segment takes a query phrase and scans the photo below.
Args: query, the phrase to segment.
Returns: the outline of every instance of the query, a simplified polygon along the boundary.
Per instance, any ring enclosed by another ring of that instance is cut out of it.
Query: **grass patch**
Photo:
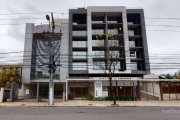
[[[110,104],[113,106],[119,106],[119,104]]]

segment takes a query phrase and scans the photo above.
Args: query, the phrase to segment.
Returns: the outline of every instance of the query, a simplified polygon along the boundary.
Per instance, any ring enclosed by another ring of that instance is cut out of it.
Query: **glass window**
[[[86,47],[86,41],[81,41],[81,47]]]
[[[133,25],[133,22],[127,22],[128,25]]]
[[[134,36],[134,30],[129,30],[128,33],[129,31],[129,36]]]
[[[87,70],[87,62],[73,62],[72,65],[72,70]]]
[[[105,69],[105,62],[103,61],[96,61],[98,62],[94,62],[93,69],[94,70],[101,70]]]
[[[104,29],[93,29],[92,32],[92,34],[98,34],[96,35],[100,34],[104,34]]]
[[[119,46],[119,41],[117,40],[108,40],[108,46]]]
[[[110,29],[108,29],[108,33],[113,34],[118,34],[118,30]]]
[[[33,46],[37,46],[33,48],[33,51],[32,56],[36,56],[37,57],[32,57],[31,75],[31,79],[49,79],[49,69],[47,63],[49,63],[50,54],[50,50],[49,43],[46,39],[50,37],[44,38],[45,40],[42,39],[38,37],[34,36],[33,37]],[[58,53],[60,53],[59,45],[61,44],[59,43],[58,39],[61,38],[56,36],[54,39],[54,55],[55,53],[54,60],[56,65],[59,65],[60,58]],[[53,77],[55,78],[53,79],[60,79],[56,76],[59,76],[60,72],[60,66],[57,66],[54,75],[57,75]],[[58,54],[55,54],[56,53]]]
[[[120,55],[119,51],[109,51],[109,57],[112,58],[119,58],[120,56]]]
[[[112,71],[113,70],[115,66],[115,70],[117,70],[121,69],[121,65],[119,61],[117,62],[113,62],[111,66]]]
[[[135,47],[135,41],[129,41],[129,47]]]
[[[92,40],[92,46],[104,46],[104,40]]]
[[[76,36],[86,36],[86,31],[73,31],[73,35]]]
[[[96,58],[104,58],[105,56],[104,51],[91,51],[93,52],[93,56],[91,57]]]
[[[73,58],[86,58],[86,52],[84,51],[73,51]]]
[[[136,58],[136,51],[130,51],[130,57],[132,58]]]
[[[137,70],[137,62],[131,62],[131,70]]]
[[[90,21],[93,23],[103,23],[103,21]]]
[[[73,41],[73,47],[86,47],[86,41]]]

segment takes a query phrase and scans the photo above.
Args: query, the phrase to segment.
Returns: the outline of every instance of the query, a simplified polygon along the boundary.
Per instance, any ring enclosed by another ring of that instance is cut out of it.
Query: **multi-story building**
[[[99,60],[105,69],[108,64],[107,48],[110,47],[107,43],[112,40],[106,38],[106,35],[110,33],[116,35],[122,35],[123,43],[119,47],[123,48],[123,52],[119,49],[115,50],[119,53],[119,60],[115,70],[113,86],[124,86],[123,83],[128,80],[124,79],[134,79],[143,78],[143,75],[150,73],[150,68],[149,63],[147,42],[143,9],[128,9],[122,6],[102,7],[96,6],[98,7],[87,7],[87,9],[84,8],[72,9],[69,10],[69,62],[69,76],[68,83],[69,91],[75,93],[75,97],[79,97],[86,94],[88,90],[89,86],[92,86],[91,92],[94,96],[96,92],[96,88],[95,85],[97,80],[102,86],[101,90],[97,96],[107,95],[110,92],[107,92],[109,84],[108,81],[103,80],[107,77],[101,67],[93,63],[98,60]],[[104,42],[100,50],[96,44],[97,40],[97,36],[101,34],[104,38]],[[129,82],[124,85],[129,93],[132,85]],[[120,90],[123,87],[117,87],[120,94]],[[114,28],[121,28],[116,30],[114,33]],[[133,83],[137,86],[137,81]],[[82,79],[81,83],[78,79]],[[81,88],[84,93],[81,93]],[[126,81],[124,81],[118,79],[122,79]]]
[[[97,65],[93,63],[99,61],[107,72],[108,63],[111,61],[107,55],[107,50],[111,47],[108,43],[113,41],[105,36],[110,33],[121,36],[122,44],[118,44],[117,49],[113,50],[119,55],[113,78],[113,84],[116,95],[129,94],[133,94],[133,86],[137,86],[139,89],[138,79],[143,79],[143,75],[150,74],[150,69],[145,24],[143,9],[127,9],[123,6],[95,6],[97,7],[92,7],[73,9],[69,9],[69,20],[58,20],[54,23],[60,27],[55,27],[55,47],[54,51],[56,64],[59,65],[56,70],[54,77],[54,85],[56,90],[61,89],[66,93],[66,99],[68,99],[68,94],[72,93],[75,98],[81,98],[83,99],[90,94],[94,96],[105,96],[109,95],[109,83],[107,77],[102,69]],[[49,31],[50,30],[48,25],[44,25],[34,26],[34,24],[26,24],[25,50],[23,65],[27,69],[23,69],[23,75],[22,82],[27,85],[34,83],[47,83],[46,87],[48,90],[49,75],[48,71],[49,55],[50,38]],[[96,45],[98,34],[104,37],[104,41],[100,50]],[[61,29],[62,36],[58,35]],[[118,30],[114,31],[115,27]]]

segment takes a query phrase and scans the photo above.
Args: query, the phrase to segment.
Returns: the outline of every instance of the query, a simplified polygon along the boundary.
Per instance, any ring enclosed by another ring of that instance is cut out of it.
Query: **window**
[[[88,42],[84,41],[73,41],[73,47],[87,47],[86,44]]]
[[[104,51],[91,51],[93,52],[93,56],[91,57],[96,58],[104,58],[105,56]]]
[[[104,17],[96,16],[98,17],[92,17],[92,21],[90,22],[95,23],[104,23]]]
[[[95,63],[94,61],[93,70],[101,70],[105,69],[105,62],[103,61],[96,61]]]
[[[104,34],[104,29],[93,29],[92,32],[92,34],[99,35],[100,34]]]
[[[133,25],[133,22],[127,22],[128,25]]]
[[[84,51],[73,51],[73,58],[86,58],[86,52]]]
[[[92,40],[92,46],[104,46],[104,40]]]
[[[130,57],[132,58],[136,58],[136,51],[130,51]]]
[[[129,47],[135,47],[135,41],[129,41]]]
[[[137,70],[137,62],[131,62],[131,70]]]
[[[87,34],[86,33],[88,32],[84,31],[73,31],[73,36],[86,36]]]
[[[119,41],[117,40],[108,40],[108,46],[119,46]]]
[[[113,34],[118,34],[118,30],[110,29],[108,29],[108,33]]]
[[[120,55],[119,51],[109,51],[109,57],[112,58],[119,58],[120,56]]]
[[[72,65],[72,70],[87,70],[87,62],[73,62]]]
[[[119,61],[117,62],[113,62],[111,66],[111,70],[113,70],[115,66],[115,71],[116,70],[120,70],[121,69],[121,65]]]
[[[134,30],[129,30],[128,33],[129,31],[129,36],[134,36]]]

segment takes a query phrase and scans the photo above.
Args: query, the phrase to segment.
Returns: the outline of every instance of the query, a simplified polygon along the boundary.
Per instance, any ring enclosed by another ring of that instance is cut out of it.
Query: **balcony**
[[[92,35],[97,35],[104,34],[104,29],[92,29]]]
[[[128,29],[135,29],[140,27],[142,25],[138,24],[128,24]]]
[[[73,31],[73,36],[87,36],[87,32],[85,31]]]
[[[100,24],[105,22],[100,20],[98,21],[91,21],[92,24],[99,24],[100,22]]]
[[[131,51],[135,51],[143,48],[143,47],[139,45],[140,44],[136,42],[135,44],[135,41],[129,41],[129,47]]]
[[[73,29],[86,29],[87,27],[86,23],[83,24],[73,23]]]
[[[128,33],[129,31],[128,36],[129,34],[129,39],[137,39],[141,37],[141,35],[137,33],[133,30],[129,30]]]

